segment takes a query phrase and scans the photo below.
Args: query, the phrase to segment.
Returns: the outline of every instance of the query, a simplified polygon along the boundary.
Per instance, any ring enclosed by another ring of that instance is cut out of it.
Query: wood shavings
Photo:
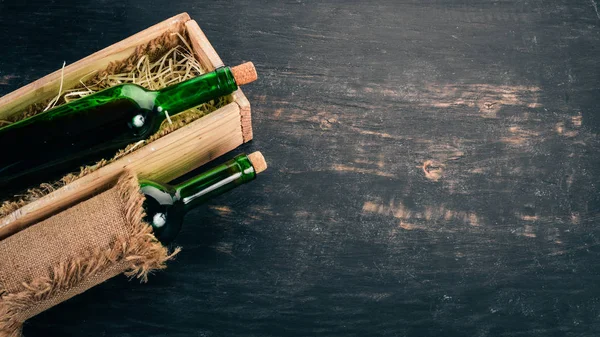
[[[62,94],[63,87],[64,81],[64,69],[66,65],[66,61],[64,61],[62,66],[61,71],[60,85],[59,89],[58,94],[48,105],[43,111],[46,111],[50,109],[55,107],[57,102],[58,102]]]

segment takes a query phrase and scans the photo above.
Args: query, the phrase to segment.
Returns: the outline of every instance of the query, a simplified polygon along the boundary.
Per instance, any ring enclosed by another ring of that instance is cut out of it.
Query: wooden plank
[[[186,27],[189,36],[192,43],[192,47],[197,58],[207,70],[212,70],[225,65],[195,20],[186,21]],[[243,133],[243,139],[244,143],[250,141],[253,137],[251,118],[251,109],[250,104],[240,88],[234,94],[233,92],[234,101],[239,105],[241,114],[240,115],[241,122]]]
[[[531,337],[600,335],[600,306],[598,286],[600,247],[600,152],[599,19],[595,9],[600,0],[494,1],[345,1],[296,2],[239,0],[217,2],[184,0],[168,7],[158,0],[128,0],[132,8],[153,8],[134,15],[106,16],[108,2],[62,1],[65,10],[40,12],[27,5],[9,15],[7,6],[0,13],[0,24],[6,23],[5,37],[20,36],[2,53],[0,75],[23,73],[35,66],[35,59],[15,60],[20,51],[57,44],[34,39],[40,28],[72,27],[73,8],[87,8],[93,30],[122,26],[135,27],[180,8],[189,8],[224,60],[249,57],[261,66],[261,80],[251,86],[255,127],[261,126],[256,138],[247,148],[259,146],[272,166],[252,182],[189,212],[176,243],[185,250],[145,287],[120,277],[30,320],[25,326],[25,336],[72,336],[101,337],[107,335],[189,336],[191,332],[208,336],[476,336]],[[23,27],[12,24],[11,16],[24,17],[33,24]],[[96,41],[80,41],[80,48],[90,48]],[[115,2],[111,11],[122,11],[123,2]],[[120,29],[106,29],[107,36],[116,36]]]
[[[222,67],[224,64],[203,32],[200,28],[195,20],[188,20],[185,25],[189,36],[192,43],[192,47],[196,55],[201,63],[206,67],[209,72],[219,67]]]
[[[111,185],[124,169],[132,169],[142,178],[154,179],[160,181],[170,181],[229,151],[252,138],[249,102],[239,89],[234,95],[234,102],[189,125],[166,136],[71,184],[24,207],[0,220],[0,239],[15,232],[40,219],[63,209]],[[195,54],[206,69],[211,70],[224,65],[222,61],[195,21],[190,21],[189,16],[183,13],[165,21],[77,62],[65,68],[64,83],[65,88],[71,86],[85,74],[106,67],[109,62],[126,58],[138,45],[146,43],[183,22],[189,21],[186,24]],[[0,99],[0,109],[4,107],[3,113],[8,114],[16,111],[31,103],[33,94],[38,101],[52,97],[58,89],[61,74],[59,70]]]
[[[127,58],[135,49],[139,45],[146,43],[153,39],[158,37],[166,31],[173,29],[182,23],[190,20],[188,13],[182,13],[153,26],[119,42],[97,52],[64,68],[63,88],[67,88],[75,86],[82,77],[96,70],[100,70],[106,68],[110,62]],[[41,102],[56,96],[60,86],[62,69],[60,69],[15,91],[0,98],[0,119],[6,118],[11,115],[20,111],[35,102]]]
[[[25,227],[96,193],[110,185],[124,170],[129,169],[137,173],[141,179],[151,179],[159,181],[169,181],[186,173],[234,149],[243,142],[243,136],[239,118],[240,114],[239,106],[235,103],[231,103],[226,106],[172,133],[161,138],[126,156],[40,199],[25,206],[0,220],[0,239],[18,231]]]
[[[250,103],[240,88],[237,91],[233,93],[234,100],[238,105],[240,109],[240,117],[244,143],[248,142],[253,139],[253,134],[251,114],[251,108]]]

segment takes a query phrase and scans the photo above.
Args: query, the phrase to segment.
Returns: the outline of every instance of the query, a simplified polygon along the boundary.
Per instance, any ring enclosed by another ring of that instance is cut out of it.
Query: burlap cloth
[[[153,270],[166,268],[165,264],[177,251],[172,254],[156,240],[149,225],[143,222],[143,196],[139,191],[138,182],[134,174],[125,173],[115,186],[62,212],[14,234],[0,242],[0,337],[20,337],[23,322],[43,311],[91,288],[96,285],[121,273],[146,281],[148,273]]]

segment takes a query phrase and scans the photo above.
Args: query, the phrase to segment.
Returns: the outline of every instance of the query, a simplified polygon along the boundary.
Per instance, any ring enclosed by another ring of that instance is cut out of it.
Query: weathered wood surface
[[[27,336],[439,336],[597,336],[600,332],[599,140],[600,122],[600,17],[597,0],[501,1],[262,1],[70,1],[37,1],[13,5],[0,1],[0,35],[6,46],[0,60],[0,94],[6,93],[60,66],[63,60],[71,62],[181,11],[186,11],[198,22],[226,65],[254,60],[260,80],[244,89],[253,107],[254,140],[239,151],[262,150],[270,166],[256,181],[191,212],[177,243],[185,248],[177,260],[143,286],[119,277],[33,319],[25,328]]]

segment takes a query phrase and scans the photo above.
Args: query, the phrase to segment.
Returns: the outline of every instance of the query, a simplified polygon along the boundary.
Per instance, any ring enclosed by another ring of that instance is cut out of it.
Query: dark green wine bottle
[[[247,155],[240,155],[229,161],[177,185],[169,185],[146,180],[140,181],[141,192],[145,195],[144,209],[146,213],[145,220],[153,227],[155,236],[163,243],[168,243],[178,234],[181,228],[184,216],[190,209],[211,198],[224,193],[237,186],[255,179],[256,175],[266,169],[266,163],[260,151]]]
[[[134,84],[123,84],[109,88],[4,127],[0,128],[0,144],[4,145],[0,159],[0,187],[20,185],[26,178],[28,183],[44,182],[54,176],[76,170],[80,166],[91,164],[103,158],[111,158],[119,150],[130,144],[147,138],[156,132],[168,115],[172,116],[203,103],[231,93],[241,85],[257,79],[252,63],[246,63],[233,68],[223,67],[211,72],[157,91],[151,91]]]

